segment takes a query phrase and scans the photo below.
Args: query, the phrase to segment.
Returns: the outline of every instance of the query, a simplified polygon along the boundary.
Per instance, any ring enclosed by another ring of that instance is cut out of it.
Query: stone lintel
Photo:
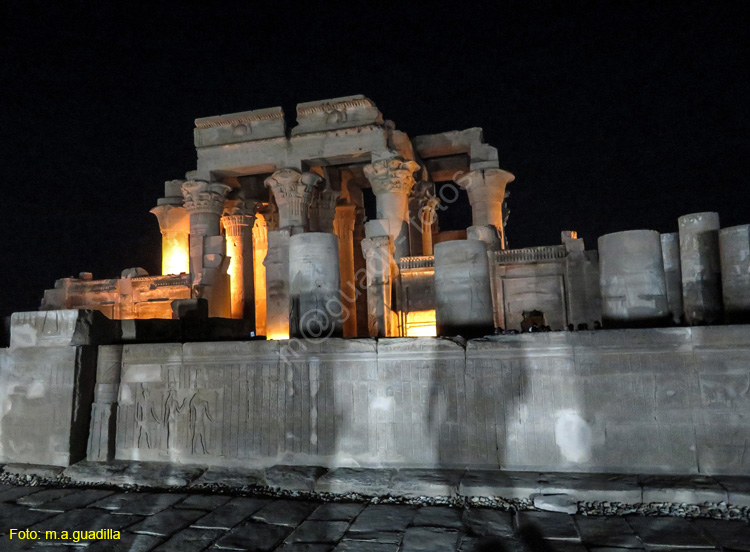
[[[195,120],[194,143],[197,148],[267,139],[285,136],[285,122],[282,107],[267,108],[230,114],[200,118]]]
[[[301,103],[297,105],[297,119],[298,125],[292,129],[292,136],[301,134],[370,125],[383,125],[383,116],[372,101],[361,94],[351,96]]]
[[[469,153],[473,145],[483,143],[483,130],[479,127],[475,127],[463,130],[457,130],[434,134],[417,136],[413,138],[412,142],[417,152],[422,159],[450,156],[458,154],[465,154]]]

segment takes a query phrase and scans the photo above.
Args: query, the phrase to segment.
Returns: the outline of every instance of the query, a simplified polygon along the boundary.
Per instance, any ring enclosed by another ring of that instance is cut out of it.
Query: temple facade
[[[251,335],[275,339],[294,337],[348,337],[480,336],[507,330],[588,328],[682,324],[694,325],[746,320],[750,295],[745,255],[749,248],[747,225],[720,230],[717,213],[688,214],[678,221],[679,233],[661,235],[651,230],[620,232],[600,237],[598,250],[587,251],[574,231],[563,231],[561,244],[510,250],[506,236],[509,190],[515,176],[499,167],[497,150],[484,142],[480,127],[410,138],[382,115],[371,99],[358,95],[297,105],[297,125],[288,130],[281,107],[196,119],[194,133],[198,167],[181,180],[168,181],[153,210],[162,234],[162,276],[149,276],[142,268],[124,270],[120,278],[95,281],[89,273],[57,281],[44,295],[41,310],[95,309],[114,319],[174,318],[196,311],[198,302],[207,317],[248,320]],[[464,230],[440,232],[439,213],[455,202],[461,189],[466,191],[471,207],[471,225]],[[365,217],[368,199],[373,206],[374,217]]]
[[[198,166],[183,179],[165,182],[164,195],[152,210],[162,234],[162,276],[150,276],[142,269],[126,269],[120,278],[95,281],[89,273],[59,280],[44,295],[41,310],[95,309],[114,319],[174,318],[177,305],[203,298],[207,302],[208,316],[252,320],[256,335],[278,340],[301,334],[353,337],[430,336],[438,332],[435,263],[435,246],[458,238],[481,242],[481,260],[487,278],[478,284],[484,292],[467,300],[482,303],[493,315],[475,329],[520,328],[526,312],[544,311],[548,323],[558,329],[599,319],[596,252],[583,252],[583,244],[569,238],[549,256],[539,249],[509,250],[506,237],[508,185],[515,177],[499,167],[497,150],[484,142],[480,127],[410,138],[384,118],[373,102],[362,95],[298,104],[297,126],[287,130],[281,107],[196,119],[194,133]],[[467,190],[473,224],[463,232],[439,232],[439,209],[449,208],[460,188]],[[366,219],[365,202],[374,196],[375,218]],[[455,331],[449,322],[442,331]]]

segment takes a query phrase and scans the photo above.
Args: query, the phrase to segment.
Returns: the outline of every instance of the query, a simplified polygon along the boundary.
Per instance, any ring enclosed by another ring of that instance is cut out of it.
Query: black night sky
[[[70,7],[71,2],[7,2],[0,5],[0,155],[3,171],[0,237],[0,315],[38,308],[42,293],[58,278],[89,270],[95,278],[116,277],[124,267],[141,266],[153,274],[159,271],[160,237],[155,217],[149,213],[167,180],[181,177],[196,165],[192,134],[194,118],[279,105],[290,115],[298,102],[362,93],[374,100],[384,115],[411,136],[481,125],[487,142],[499,148],[501,167],[514,173],[508,233],[511,247],[558,244],[561,229],[574,229],[591,249],[603,233],[641,228],[675,232],[677,216],[698,211],[719,211],[723,227],[750,222],[748,172],[750,153],[749,11],[747,2],[575,2],[541,6],[545,2],[485,2],[469,8],[456,1],[449,10],[432,3],[402,3],[396,11],[387,10],[382,3],[352,3],[346,8],[326,3],[245,2],[242,9],[211,6],[197,8],[161,3],[123,3],[123,7]]]

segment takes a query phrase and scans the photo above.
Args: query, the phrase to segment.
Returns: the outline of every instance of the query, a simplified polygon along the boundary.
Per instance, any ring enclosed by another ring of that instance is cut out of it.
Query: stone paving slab
[[[652,475],[639,477],[639,483],[643,489],[642,503],[661,502],[686,503],[699,504],[705,502],[726,502],[728,498],[727,490],[712,478],[701,476],[667,476]]]
[[[316,543],[291,543],[289,544],[283,544],[277,548],[275,552],[328,552],[332,551],[334,547],[333,545]]]
[[[8,464],[2,467],[2,473],[23,476],[28,475],[41,477],[42,478],[53,479],[63,472],[65,468],[59,466],[24,464]]]
[[[527,498],[534,494],[541,493],[541,488],[538,481],[538,472],[504,472],[493,470],[467,470],[461,478],[459,486],[459,494],[463,496],[496,496],[506,498]]]
[[[223,530],[206,530],[200,529],[188,528],[179,532],[163,543],[155,548],[153,552],[199,552],[204,550],[210,546],[214,541],[226,534]]]
[[[573,517],[567,514],[544,512],[528,511],[517,512],[516,519],[516,526],[520,527],[526,524],[531,524],[540,528],[544,538],[553,540],[580,541],[580,536]]]
[[[11,502],[16,501],[18,498],[38,492],[42,489],[38,487],[32,487],[23,486],[19,487],[13,487],[0,491],[0,502]]]
[[[369,505],[364,510],[356,519],[348,531],[349,534],[358,533],[389,532],[404,531],[411,522],[416,513],[416,508],[404,505]]]
[[[0,534],[7,535],[11,528],[22,529],[27,528],[34,524],[51,517],[56,514],[49,512],[34,511],[19,505],[9,504],[3,504],[0,508]]]
[[[702,536],[697,527],[687,520],[681,518],[661,517],[653,518],[632,515],[624,517],[628,523],[642,542],[648,546],[665,546],[685,548],[713,548],[712,544]]]
[[[214,529],[229,530],[233,528],[266,505],[271,503],[272,499],[238,497],[231,500],[200,519],[193,523],[193,527],[203,529]]]
[[[370,496],[386,495],[392,493],[391,481],[398,470],[392,469],[383,469],[373,470],[354,468],[340,468],[322,475],[315,483],[314,490],[319,493],[338,493],[342,494],[352,492]]]
[[[57,488],[55,489],[47,489],[41,490],[35,493],[23,496],[17,499],[16,503],[24,506],[28,506],[33,508],[37,508],[47,503],[49,503],[66,496],[78,492],[78,489]]]
[[[418,510],[412,521],[412,526],[434,527],[438,527],[460,529],[463,525],[461,519],[463,512],[461,509],[448,507],[423,507]]]
[[[69,494],[57,499],[47,502],[35,508],[40,510],[54,512],[63,512],[77,508],[83,508],[115,493],[110,490],[84,489],[74,493]]]
[[[84,549],[87,552],[149,552],[165,540],[163,537],[144,534],[137,534],[125,532],[121,536],[121,540],[102,540],[94,542]]]
[[[300,501],[284,500],[275,500],[258,511],[251,516],[253,520],[269,524],[291,526],[293,527],[298,525],[310,515],[317,507],[317,503]]]
[[[334,548],[334,552],[399,552],[399,543],[388,543],[368,542],[352,540],[343,540]]]
[[[715,476],[714,479],[727,491],[728,503],[737,505],[750,507],[750,478],[737,476]]]
[[[408,497],[418,497],[422,496],[435,497],[448,496],[453,497],[458,496],[459,485],[465,470],[427,469],[399,469],[392,477],[390,494]]]
[[[263,486],[268,486],[264,471],[262,470],[251,470],[235,468],[215,468],[211,467],[191,483],[191,486],[210,485],[220,484],[224,486],[236,488]]]
[[[287,543],[326,543],[335,544],[341,539],[349,526],[349,521],[322,521],[308,520],[302,522],[285,541]]]
[[[195,494],[187,497],[184,501],[178,503],[173,507],[180,509],[195,509],[207,511],[212,511],[229,502],[232,498],[231,496],[223,495]]]
[[[586,545],[600,547],[611,547],[634,548],[641,547],[642,543],[636,536],[629,524],[621,517],[609,517],[599,516],[593,517],[577,516],[575,522],[582,541]]]
[[[279,525],[271,525],[255,522],[248,522],[232,530],[216,542],[215,547],[220,549],[259,552],[271,552],[278,546],[291,531],[291,528]]]
[[[365,504],[355,503],[323,503],[307,518],[310,520],[337,521],[351,521],[365,508]]]
[[[147,534],[161,536],[169,536],[185,528],[206,514],[203,510],[193,510],[170,508],[147,517],[140,522],[129,527],[129,532]]]
[[[127,515],[133,514],[144,515],[152,515],[164,510],[185,499],[187,495],[183,494],[155,493],[138,493],[134,500],[129,500],[121,505],[119,509],[113,511],[113,513]]]
[[[473,508],[464,511],[462,518],[463,523],[471,535],[477,536],[510,537],[514,534],[513,519],[511,513],[502,511],[482,508]]]
[[[738,521],[723,521],[708,519],[697,519],[694,523],[702,532],[712,544],[733,550],[746,552],[750,552],[750,525],[744,522]]]
[[[402,543],[400,552],[455,552],[458,543],[459,533],[457,530],[431,527],[413,527],[406,530]]]
[[[311,491],[315,490],[316,482],[329,471],[325,468],[314,466],[273,466],[265,470],[265,479],[269,487],[283,489],[293,491]]]
[[[642,502],[643,488],[637,475],[609,474],[552,473],[539,473],[537,480],[541,494],[568,494],[573,500],[592,502],[597,501],[620,502],[628,504],[636,504]]]

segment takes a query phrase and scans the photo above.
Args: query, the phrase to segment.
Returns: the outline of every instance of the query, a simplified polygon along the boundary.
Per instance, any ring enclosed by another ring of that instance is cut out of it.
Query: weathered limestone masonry
[[[95,313],[72,310],[63,311],[14,313],[11,320],[11,338],[10,349],[0,349],[0,463],[12,462],[66,466],[85,458],[96,375],[97,347],[86,344],[97,326],[102,326]]]
[[[750,375],[745,359],[750,351],[750,326],[530,334],[473,340],[467,343],[437,338],[362,340],[295,341],[124,346],[117,431],[117,457],[221,465],[269,465],[281,463],[336,466],[465,467],[497,467],[522,470],[744,474],[750,467],[750,459],[743,453],[750,431],[743,420],[750,414],[750,402],[737,391],[748,387]]]

